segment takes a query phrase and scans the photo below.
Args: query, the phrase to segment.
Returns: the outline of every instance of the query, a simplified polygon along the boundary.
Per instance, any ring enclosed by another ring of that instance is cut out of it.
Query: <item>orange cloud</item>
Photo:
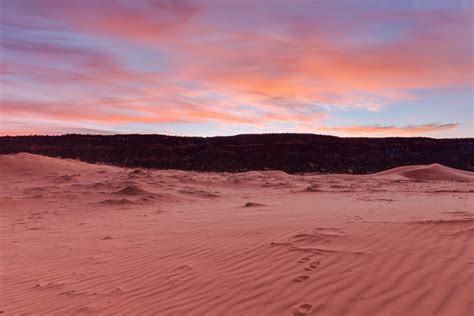
[[[349,136],[352,135],[366,135],[377,134],[381,135],[402,136],[411,136],[420,134],[436,132],[440,131],[449,130],[457,128],[460,124],[452,123],[446,124],[434,123],[429,124],[411,125],[403,126],[399,127],[392,125],[385,126],[375,125],[356,126],[340,127],[322,127],[318,128],[319,131],[324,132],[341,134]]]
[[[113,101],[103,103],[99,106],[85,103],[70,105],[66,107],[62,104],[47,102],[49,103],[34,102],[2,101],[2,114],[6,116],[19,117],[24,116],[46,120],[54,120],[60,122],[90,122],[107,124],[122,123],[174,123],[207,122],[211,121],[230,124],[258,125],[274,121],[286,122],[298,120],[305,121],[316,121],[324,118],[324,113],[315,113],[306,115],[255,113],[251,116],[242,112],[239,114],[222,110],[203,109],[202,107],[189,103],[176,101],[173,106],[165,107],[143,106],[139,105],[132,108],[130,104],[134,101],[138,102],[147,101],[147,99],[130,100],[129,106],[126,110],[122,109]],[[41,111],[36,110],[41,107]]]
[[[451,34],[426,35],[427,30],[419,30],[396,42],[380,46],[366,45],[350,47],[339,47],[339,42],[332,38],[302,39],[291,34],[262,37],[259,42],[232,46],[208,46],[204,43],[191,43],[186,46],[186,51],[192,52],[192,57],[201,60],[198,65],[181,71],[187,76],[205,83],[214,88],[231,93],[237,98],[250,96],[257,100],[262,96],[293,98],[297,100],[311,100],[321,103],[372,109],[374,98],[378,100],[376,108],[398,101],[409,99],[415,97],[409,91],[414,89],[443,88],[472,85],[473,60],[461,50],[446,47],[446,43],[450,42]],[[469,24],[461,14],[459,24]],[[443,26],[430,24],[430,28]]]

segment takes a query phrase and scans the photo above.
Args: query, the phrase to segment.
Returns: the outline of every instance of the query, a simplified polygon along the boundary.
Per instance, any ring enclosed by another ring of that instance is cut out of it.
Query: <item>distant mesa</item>
[[[415,137],[409,138],[346,138],[309,134],[249,134],[223,137],[178,137],[163,135],[79,135],[0,137],[0,154],[11,154],[25,152],[55,157],[73,158],[84,162],[105,164],[114,166],[132,168],[128,170],[130,179],[142,176],[151,176],[153,169],[169,170],[227,172],[240,172],[238,176],[232,177],[230,181],[237,183],[265,178],[273,185],[280,182],[289,174],[313,173],[332,174],[370,174],[405,165],[424,165],[436,163],[463,170],[474,171],[474,138],[456,139],[436,139]],[[63,160],[57,165],[52,159],[35,160],[33,155],[21,154],[17,157],[31,161],[23,166],[32,169],[49,166],[51,172],[58,172],[58,166],[64,175],[80,171],[71,169],[70,161]],[[96,172],[110,171],[115,169],[103,166]]]

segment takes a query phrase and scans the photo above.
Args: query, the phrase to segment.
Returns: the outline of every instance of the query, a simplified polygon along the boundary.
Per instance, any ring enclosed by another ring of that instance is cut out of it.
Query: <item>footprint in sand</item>
[[[299,304],[293,307],[293,315],[298,316],[300,316],[309,314],[313,306],[311,304],[303,303],[301,304]]]
[[[78,310],[77,308],[77,312],[86,313],[92,312],[92,309],[88,306],[81,306]]]
[[[303,275],[299,275],[301,276],[298,276],[291,280],[294,282],[302,282],[307,280],[308,278],[309,280],[309,276]]]
[[[316,262],[312,262],[310,265],[310,267],[314,269],[315,268],[320,265],[320,262],[318,261],[314,261]]]
[[[304,263],[310,260],[308,257],[305,257],[299,260],[298,259],[298,263]]]
[[[320,262],[316,261],[314,262],[313,262],[306,268],[304,269],[307,271],[312,271],[317,268],[320,264]]]

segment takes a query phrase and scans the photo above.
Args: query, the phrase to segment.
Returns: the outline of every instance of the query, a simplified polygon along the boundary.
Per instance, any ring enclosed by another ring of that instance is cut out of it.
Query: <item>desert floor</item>
[[[0,310],[5,315],[380,315],[474,315],[474,174],[437,165],[405,167],[367,176],[333,175],[289,175],[283,172],[209,173],[128,169],[25,154],[0,156],[0,236],[1,242],[0,273]]]

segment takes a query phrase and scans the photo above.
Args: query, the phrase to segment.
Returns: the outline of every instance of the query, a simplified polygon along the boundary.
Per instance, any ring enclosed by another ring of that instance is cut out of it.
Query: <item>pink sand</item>
[[[474,174],[438,165],[404,167],[368,176],[328,175],[289,175],[283,172],[207,173],[168,171],[133,170],[25,154],[0,156],[0,207],[1,211],[0,310],[6,315],[294,315],[474,315]]]

